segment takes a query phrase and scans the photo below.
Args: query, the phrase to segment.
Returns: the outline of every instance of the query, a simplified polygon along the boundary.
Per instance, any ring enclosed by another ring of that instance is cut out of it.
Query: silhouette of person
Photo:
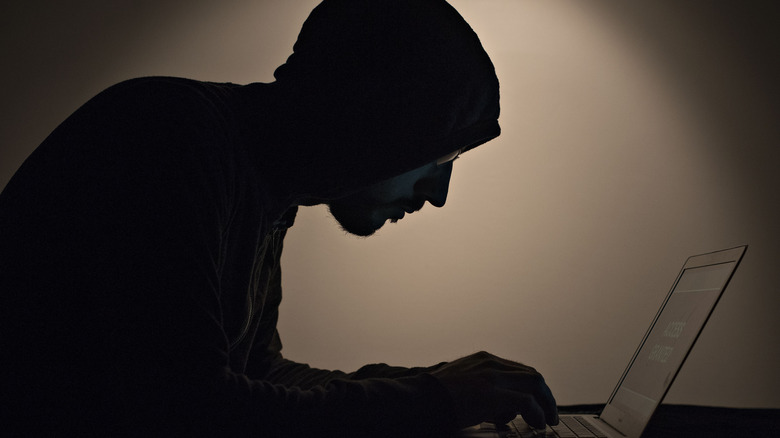
[[[3,366],[3,430],[20,430],[24,436],[212,436],[317,437],[447,436],[463,427],[485,421],[506,422],[519,413],[537,427],[558,422],[555,402],[541,375],[532,368],[482,352],[429,367],[405,368],[373,363],[351,373],[317,369],[285,359],[276,326],[281,294],[280,260],[283,240],[299,206],[327,204],[336,220],[349,232],[369,236],[388,220],[395,221],[429,203],[439,208],[445,204],[454,158],[499,135],[499,86],[492,64],[470,26],[444,0],[326,0],[311,12],[286,63],[275,71],[275,82],[241,85],[162,77],[130,79],[101,92],[64,121],[27,159],[0,195],[0,282]]]

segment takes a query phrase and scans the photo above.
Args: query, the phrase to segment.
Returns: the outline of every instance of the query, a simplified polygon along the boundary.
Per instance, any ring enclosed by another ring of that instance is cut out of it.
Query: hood
[[[475,33],[454,8],[442,0],[326,0],[314,9],[302,28],[292,54],[274,73],[275,83],[249,85],[274,102],[266,107],[263,140],[272,150],[263,150],[266,171],[294,197],[327,200],[344,196],[361,188],[419,167],[459,149],[471,149],[499,135],[499,87],[494,68]]]

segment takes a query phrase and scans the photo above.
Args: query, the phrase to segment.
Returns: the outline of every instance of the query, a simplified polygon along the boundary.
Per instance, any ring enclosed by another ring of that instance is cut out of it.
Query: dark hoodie
[[[452,432],[452,400],[427,367],[410,369],[375,364],[349,374],[314,369],[283,359],[276,325],[281,295],[280,259],[283,239],[300,201],[328,201],[430,162],[457,149],[470,149],[498,135],[498,83],[491,63],[471,29],[450,5],[438,0],[327,0],[311,13],[287,62],[276,70],[274,83],[245,85],[205,83],[176,78],[143,78],[123,82],[97,95],[61,124],[24,163],[0,196],[0,319],[2,326],[2,421],[4,432],[20,428],[22,436],[262,436],[266,437],[443,436]]]

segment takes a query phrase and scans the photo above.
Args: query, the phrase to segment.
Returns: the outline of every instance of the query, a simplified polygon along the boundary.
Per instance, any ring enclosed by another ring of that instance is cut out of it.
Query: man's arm
[[[431,367],[404,368],[380,364],[367,365],[352,373],[317,369],[285,359],[282,354],[282,345],[276,326],[281,295],[281,285],[280,270],[276,271],[269,293],[270,304],[273,310],[261,325],[252,355],[255,364],[254,373],[262,373],[261,378],[285,385],[306,388],[327,384],[335,379],[364,380],[370,385],[372,379],[397,379],[414,376],[429,375],[434,378],[444,387],[449,398],[453,424],[460,428],[486,421],[506,423],[520,413],[533,426],[543,428],[545,424],[558,424],[557,410],[555,401],[542,376],[533,368],[483,352],[477,353],[449,363],[443,362]]]

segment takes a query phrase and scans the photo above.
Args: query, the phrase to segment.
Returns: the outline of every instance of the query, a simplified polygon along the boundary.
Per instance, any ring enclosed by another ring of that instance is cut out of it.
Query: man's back
[[[48,420],[53,428],[80,421],[91,431],[100,424],[118,425],[129,419],[120,414],[132,408],[133,416],[145,418],[142,407],[149,407],[148,416],[159,411],[176,412],[158,405],[178,405],[164,397],[182,393],[163,366],[167,356],[179,354],[182,362],[204,358],[179,332],[204,326],[196,319],[208,316],[225,321],[225,334],[237,339],[245,319],[246,290],[256,258],[256,243],[265,232],[273,204],[259,189],[259,176],[253,174],[230,115],[233,87],[171,78],[147,78],[122,83],[97,96],[64,122],[25,163],[0,196],[0,260],[4,269],[0,281],[3,318],[4,366],[14,378],[3,383],[13,385],[12,397],[5,398],[20,420],[26,417],[43,427]],[[192,306],[221,310],[218,314],[191,311]],[[220,239],[229,230],[245,239]],[[246,363],[246,357],[234,361]]]

